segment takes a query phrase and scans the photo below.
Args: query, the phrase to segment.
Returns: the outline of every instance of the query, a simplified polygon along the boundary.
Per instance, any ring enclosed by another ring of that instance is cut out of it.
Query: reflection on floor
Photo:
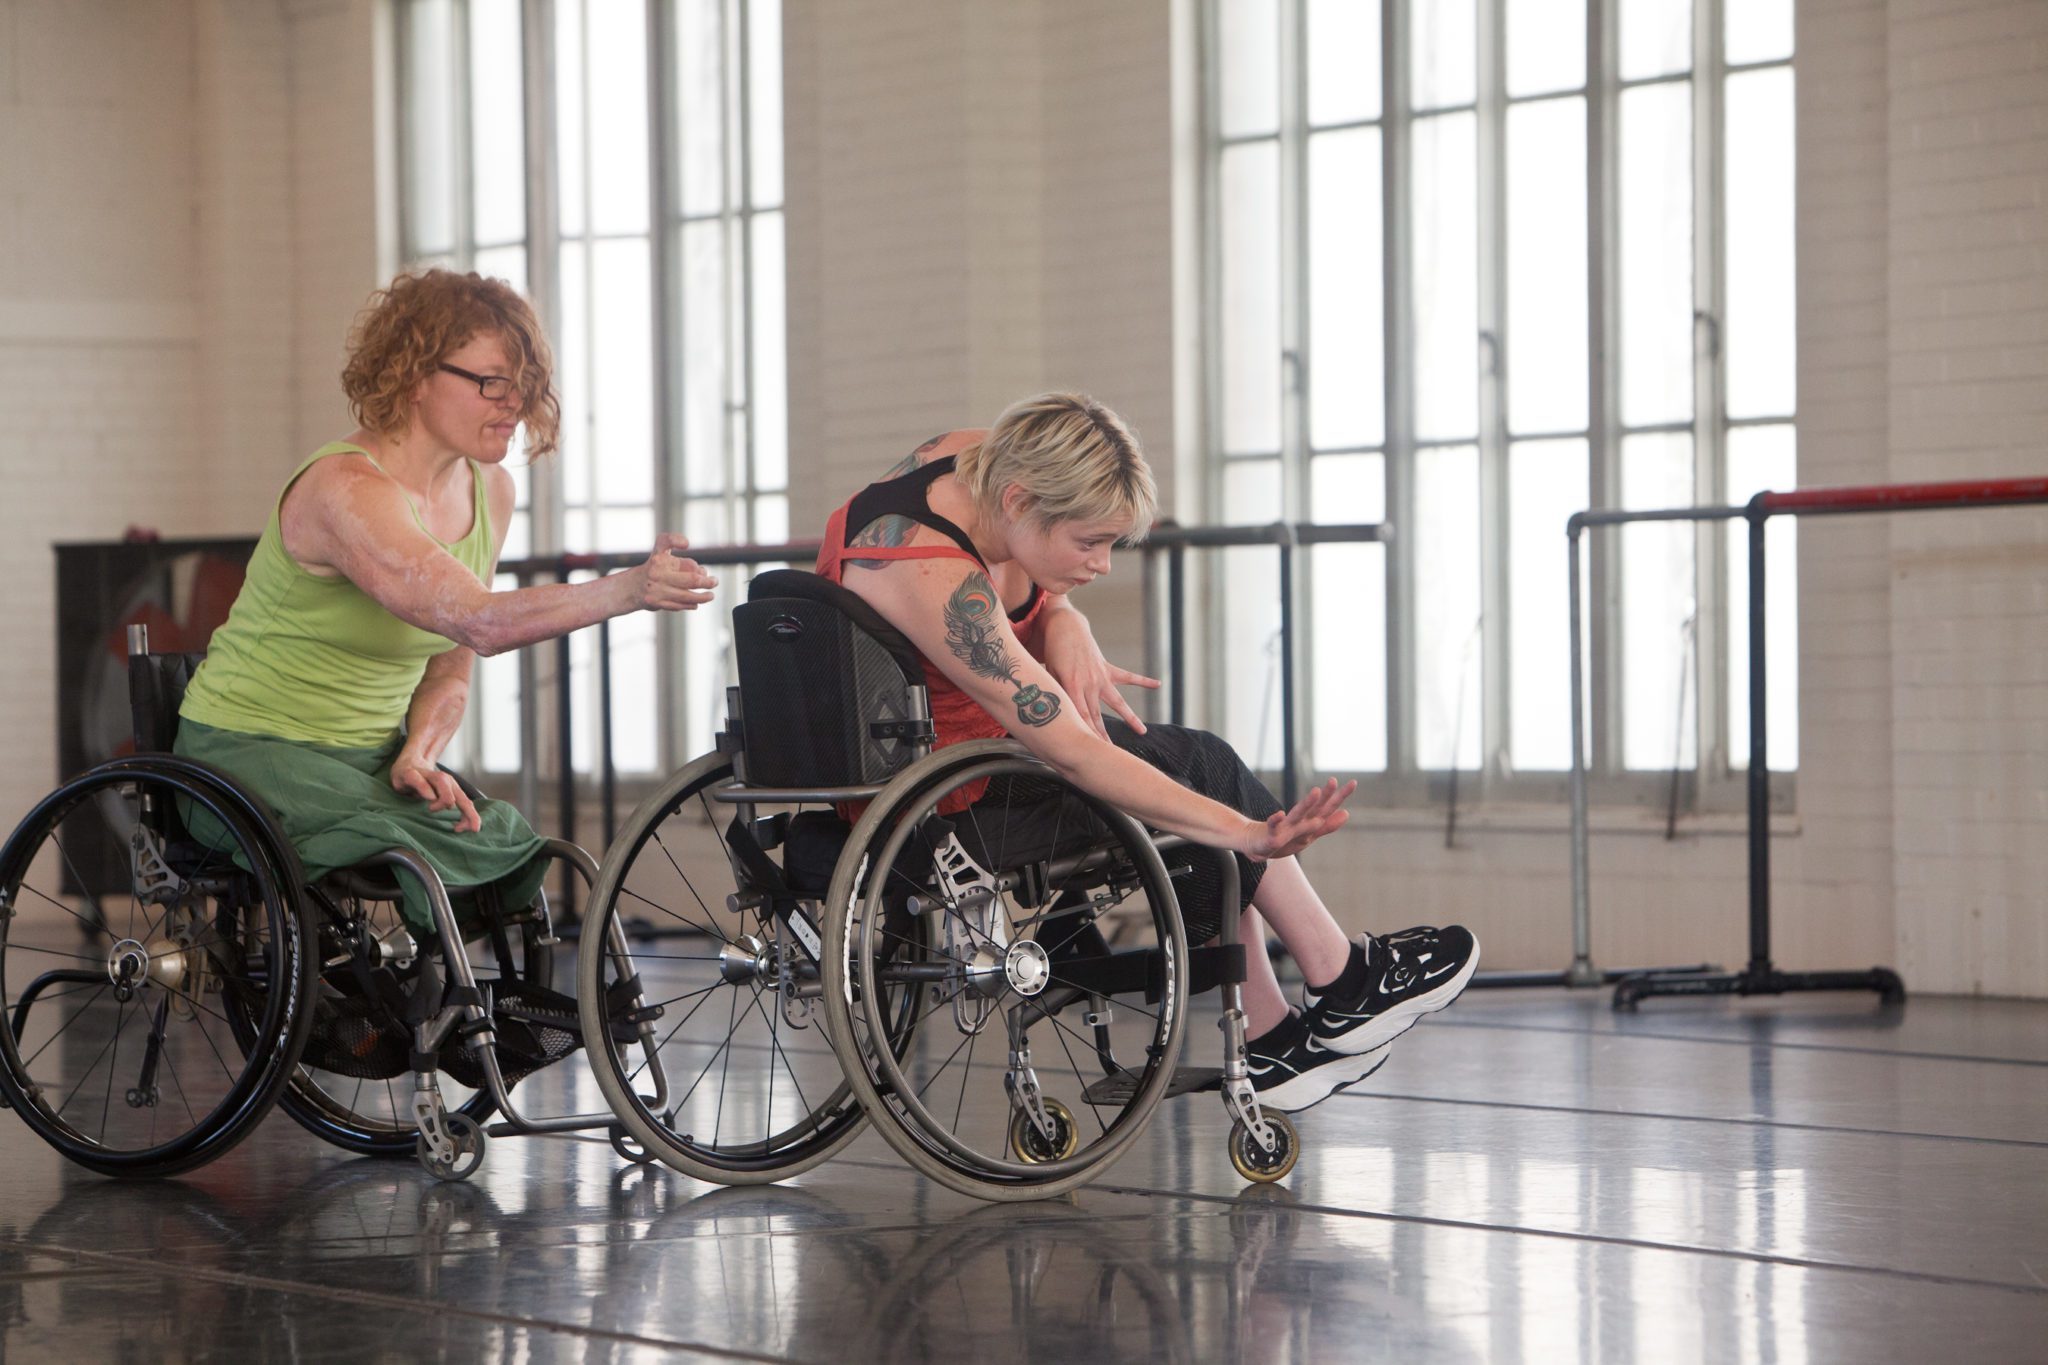
[[[603,1141],[503,1139],[471,1184],[437,1184],[410,1162],[378,1163],[326,1150],[280,1115],[224,1160],[176,1182],[123,1185],[68,1167],[9,1115],[0,1121],[0,1360],[624,1360],[664,1356],[815,1361],[1778,1361],[2048,1360],[2048,1005],[1921,998],[1893,1013],[1851,996],[1740,1003],[1654,1002],[1634,1017],[1610,1015],[1603,994],[1480,992],[1408,1036],[1376,1078],[1301,1118],[1304,1158],[1284,1186],[1246,1189],[1231,1171],[1215,1096],[1171,1101],[1133,1156],[1075,1198],[1023,1206],[979,1206],[912,1176],[872,1134],[836,1161],[786,1186],[716,1189],[659,1168],[626,1168]],[[531,1106],[601,1104],[575,1060],[523,1086]]]

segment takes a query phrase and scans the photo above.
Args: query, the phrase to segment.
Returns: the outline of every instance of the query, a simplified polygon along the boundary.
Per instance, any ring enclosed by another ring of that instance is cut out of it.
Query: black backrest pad
[[[900,739],[875,737],[869,730],[872,722],[906,720],[917,714],[910,688],[924,686],[920,656],[906,639],[854,593],[817,575],[796,570],[774,570],[754,578],[747,603],[734,610],[747,781],[759,786],[808,787],[873,784],[884,780],[914,757],[913,745]]]
[[[205,657],[204,653],[133,654],[129,658],[129,695],[136,752],[170,752],[177,731],[178,715],[185,690],[194,672]]]

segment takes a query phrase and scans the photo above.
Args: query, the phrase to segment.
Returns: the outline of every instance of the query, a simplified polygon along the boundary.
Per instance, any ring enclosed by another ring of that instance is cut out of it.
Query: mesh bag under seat
[[[818,575],[796,570],[773,570],[754,578],[747,602],[734,610],[746,781],[755,786],[810,788],[878,784],[909,763],[929,733],[921,658],[908,641],[856,594]]]

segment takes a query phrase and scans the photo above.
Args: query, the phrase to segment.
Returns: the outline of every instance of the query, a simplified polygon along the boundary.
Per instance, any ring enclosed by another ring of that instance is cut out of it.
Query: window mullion
[[[1387,768],[1389,775],[1412,778],[1416,772],[1416,704],[1412,674],[1415,655],[1413,514],[1415,504],[1414,377],[1411,363],[1414,332],[1410,216],[1411,115],[1406,50],[1411,0],[1385,0],[1382,10],[1382,98],[1383,120],[1382,193],[1384,257],[1383,375],[1385,410],[1387,516],[1397,532],[1387,553]]]
[[[1223,294],[1224,249],[1220,190],[1222,150],[1220,19],[1213,3],[1199,6],[1201,66],[1201,118],[1205,145],[1199,216],[1203,225],[1202,304],[1206,338],[1221,338],[1224,327]],[[1199,479],[1190,479],[1197,493],[1193,500],[1178,495],[1177,501],[1201,523],[1214,523],[1223,504],[1225,461],[1221,458],[1225,377],[1224,347],[1212,340],[1202,346],[1203,397],[1200,404],[1204,428],[1198,448],[1203,454]],[[1175,685],[1190,695],[1175,695],[1172,703],[1190,720],[1199,714],[1197,703],[1222,695],[1223,662],[1201,613],[1170,622],[1170,631],[1183,634],[1185,658],[1196,661],[1187,671],[1201,681],[1184,675]],[[1179,551],[1185,575],[1183,589],[1188,601],[1204,601],[1215,580],[1206,555]]]
[[[1506,308],[1506,105],[1505,0],[1477,0],[1477,242],[1479,354],[1484,364],[1479,378],[1477,425],[1480,488],[1481,682],[1481,732],[1478,759],[1482,795],[1488,783],[1506,776],[1510,738],[1508,697],[1513,665],[1508,653],[1511,600],[1507,557]]]
[[[732,364],[740,379],[738,400],[745,414],[744,436],[737,454],[739,466],[729,482],[737,502],[733,524],[738,529],[735,539],[749,543],[755,540],[752,517],[755,500],[755,447],[757,423],[753,346],[754,335],[751,122],[751,29],[750,0],[728,0],[736,17],[737,45],[733,57],[737,72],[736,101],[728,123],[728,134],[737,150],[738,186],[736,229],[740,249],[729,259],[737,262],[739,306],[738,353]]]
[[[1312,358],[1308,345],[1309,282],[1307,158],[1306,0],[1286,0],[1281,12],[1279,67],[1281,72],[1278,170],[1282,219],[1279,232],[1281,373],[1280,433],[1281,519],[1290,523],[1304,520],[1308,510],[1307,403]],[[1282,762],[1303,773],[1313,771],[1313,712],[1302,626],[1311,597],[1310,555],[1300,550],[1276,549],[1275,554],[1293,554],[1286,609],[1294,626],[1284,642],[1288,654],[1281,673],[1293,686],[1280,696],[1282,744],[1286,745],[1292,718],[1292,752],[1283,752]]]
[[[683,525],[679,475],[682,437],[680,376],[679,253],[678,249],[680,204],[677,130],[678,76],[675,67],[675,17],[673,0],[658,0],[647,7],[648,62],[650,285],[652,317],[654,480],[655,530],[680,530]],[[688,759],[680,620],[672,613],[656,614],[655,703],[663,722],[658,728],[664,770],[672,770]]]
[[[452,126],[454,130],[451,167],[454,195],[454,256],[464,269],[474,269],[476,243],[473,158],[474,128],[472,86],[474,75],[471,61],[469,0],[456,0],[452,7],[450,46],[453,70],[449,74],[448,88],[453,92]]]
[[[1621,505],[1618,315],[1618,285],[1620,265],[1618,170],[1618,0],[1589,0],[1587,11],[1587,128],[1589,392],[1589,460],[1591,504],[1602,509]],[[1610,528],[1585,535],[1588,658],[1589,771],[1608,776],[1621,770],[1619,534]]]
[[[522,132],[525,145],[528,294],[549,331],[559,338],[562,312],[559,272],[559,170],[553,133],[556,113],[554,19],[553,0],[524,0],[520,11],[525,102]],[[560,460],[534,466],[529,475],[529,554],[538,555],[557,550],[562,542]],[[536,703],[520,705],[520,756],[517,799],[522,810],[538,810],[541,744],[541,707]],[[540,695],[538,650],[518,651],[519,697],[536,700]]]
[[[733,206],[739,187],[740,172],[734,162],[732,134],[734,75],[731,64],[735,50],[732,0],[723,0],[718,9],[720,144],[720,231],[724,275],[720,282],[720,346],[725,350],[724,387],[722,406],[720,468],[724,471],[721,505],[727,530],[736,524],[734,492],[735,428],[738,417],[732,342],[735,332],[734,323],[733,270],[739,254],[735,240]]]
[[[1695,298],[1702,324],[1696,335],[1695,402],[1696,502],[1720,504],[1726,496],[1726,385],[1725,381],[1726,245],[1723,227],[1726,177],[1724,136],[1725,50],[1722,0],[1696,0],[1694,121],[1695,173]],[[1728,774],[1730,761],[1724,680],[1727,655],[1726,534],[1717,526],[1698,535],[1695,656],[1697,749],[1696,786],[1704,786],[1705,777]]]

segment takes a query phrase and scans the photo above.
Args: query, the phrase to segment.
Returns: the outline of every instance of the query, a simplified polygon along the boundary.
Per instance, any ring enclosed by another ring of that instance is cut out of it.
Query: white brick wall
[[[0,699],[0,824],[8,824],[50,785],[55,773],[54,542],[116,538],[132,522],[175,536],[255,533],[282,475],[309,445],[343,430],[335,389],[340,330],[377,275],[373,237],[368,234],[368,39],[374,7],[369,0],[322,4],[253,0],[0,0],[0,413],[9,496],[0,502],[0,638],[10,642],[12,668]],[[325,309],[330,342],[310,359],[299,319],[306,299]]]
[[[1891,234],[1885,283],[1890,476],[1901,480],[2039,475],[2048,457],[2048,7],[2022,1],[1895,0],[1889,7],[1886,214]],[[2048,598],[2048,514],[2032,509],[1899,517],[1891,532],[1894,771],[1892,863],[1900,969],[1922,989],[2048,994],[2048,927],[2039,889],[2047,884],[2048,726],[2040,718],[2048,655],[2040,628]]]

